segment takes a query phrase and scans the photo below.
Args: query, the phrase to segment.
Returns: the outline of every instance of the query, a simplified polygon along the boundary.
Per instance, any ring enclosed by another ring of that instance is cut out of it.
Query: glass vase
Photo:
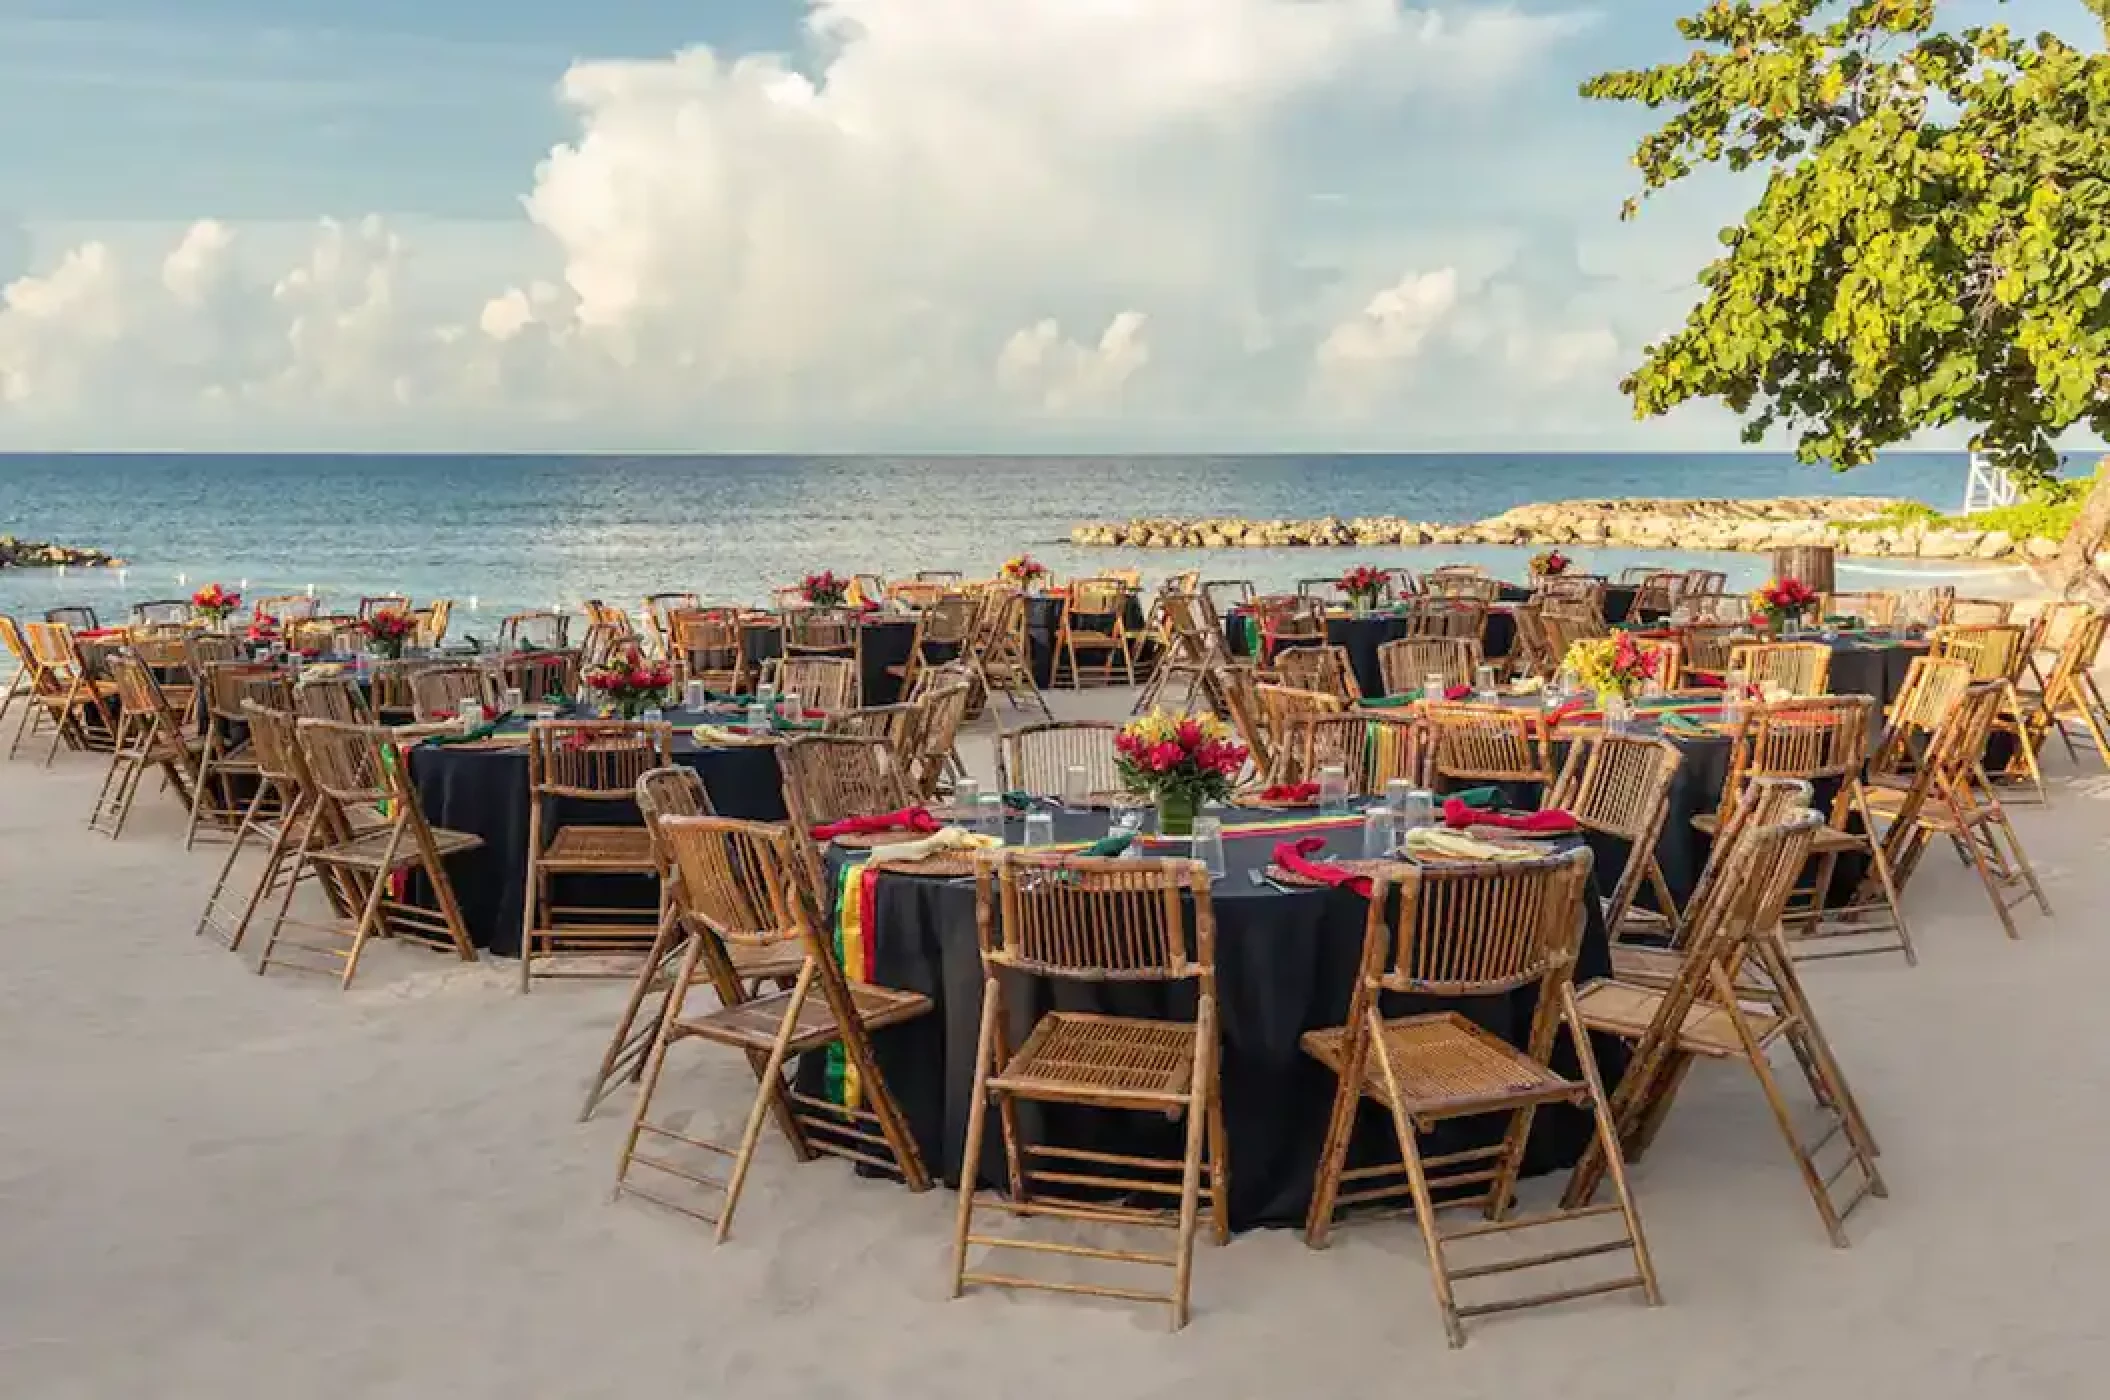
[[[1171,838],[1186,838],[1192,836],[1199,803],[1191,793],[1161,790],[1157,796],[1158,832],[1160,836]]]

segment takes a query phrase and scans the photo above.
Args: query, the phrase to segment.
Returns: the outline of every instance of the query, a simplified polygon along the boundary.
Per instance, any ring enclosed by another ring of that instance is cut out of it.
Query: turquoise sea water
[[[1062,574],[1133,565],[1153,576],[1182,567],[1272,584],[1337,573],[1354,561],[1418,567],[1461,557],[1520,574],[1524,550],[1455,548],[1176,552],[1072,549],[1069,527],[1087,519],[1216,514],[1265,518],[1388,514],[1428,521],[1467,521],[1531,501],[1608,496],[1755,496],[1844,493],[1908,495],[1954,509],[1966,470],[1961,454],[1898,454],[1844,476],[1771,455],[1444,455],[1373,456],[930,458],[667,456],[0,456],[0,533],[102,547],[132,561],[126,572],[0,571],[0,611],[34,615],[58,603],[89,602],[111,621],[133,600],[180,595],[209,580],[269,593],[314,589],[331,600],[389,591],[476,601],[477,615],[507,611],[599,597],[633,606],[649,591],[692,590],[717,601],[763,600],[769,588],[821,568],[899,575],[923,566],[986,574],[1013,552],[1030,550]],[[1736,584],[1755,583],[1765,567],[1758,556],[1577,551],[1589,569],[1610,572],[1637,562],[1725,567]]]

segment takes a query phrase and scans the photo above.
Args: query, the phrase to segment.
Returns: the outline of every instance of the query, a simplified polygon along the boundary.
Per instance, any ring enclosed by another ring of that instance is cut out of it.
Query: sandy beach
[[[1287,1231],[1257,1231],[1197,1252],[1193,1324],[1174,1335],[1158,1309],[1044,1295],[947,1294],[951,1193],[912,1195],[825,1160],[800,1167],[769,1137],[726,1247],[689,1220],[608,1196],[628,1095],[582,1127],[575,1106],[623,992],[617,984],[515,991],[511,962],[459,966],[395,946],[377,949],[354,990],[250,967],[191,933],[218,851],[183,852],[175,803],[147,791],[121,843],[84,829],[103,761],[83,754],[0,766],[0,1391],[36,1400],[160,1397],[577,1397],[656,1394],[1160,1397],[1423,1393],[1450,1397],[2099,1396],[2109,1355],[2110,1219],[2099,1185],[2110,1144],[2110,1049],[2099,991],[2110,979],[2099,911],[2110,888],[2110,783],[2051,745],[2053,803],[2015,816],[2058,914],[2021,913],[2022,943],[2003,940],[1975,880],[1942,850],[1931,853],[1909,896],[1922,965],[1861,958],[1812,967],[1810,989],[1882,1144],[1891,1197],[1855,1212],[1848,1251],[1830,1249],[1752,1083],[1734,1066],[1699,1072],[1635,1180],[1668,1305],[1649,1311],[1628,1295],[1482,1321],[1463,1352],[1447,1351],[1410,1222],[1351,1225],[1321,1254]],[[694,1054],[667,1095],[718,1134],[740,1121],[752,1081],[737,1058]],[[1118,711],[1125,696],[1058,697],[1064,716]]]

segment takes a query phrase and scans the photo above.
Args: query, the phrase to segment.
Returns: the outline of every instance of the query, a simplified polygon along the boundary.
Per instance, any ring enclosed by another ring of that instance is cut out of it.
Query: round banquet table
[[[1410,619],[1403,614],[1380,610],[1376,612],[1327,614],[1326,628],[1328,644],[1344,647],[1363,696],[1380,697],[1386,695],[1378,651],[1384,644],[1407,637]],[[1514,644],[1515,622],[1513,613],[1499,605],[1487,611],[1482,641],[1484,655],[1491,659],[1507,656]],[[1239,609],[1226,616],[1224,624],[1226,641],[1233,655],[1244,656],[1254,654],[1254,630],[1250,613]]]
[[[906,664],[917,633],[917,621],[911,617],[890,616],[864,619],[858,622],[861,704],[867,706],[894,704],[902,698],[902,677],[888,669]],[[743,653],[750,669],[758,673],[763,662],[782,655],[782,627],[772,620],[742,624]]]
[[[422,745],[409,750],[410,770],[426,820],[432,825],[483,837],[484,847],[450,858],[447,869],[473,943],[507,958],[519,956],[529,820],[528,764],[523,723],[504,726],[494,742],[442,746]],[[676,711],[667,716],[675,725],[674,762],[698,770],[718,815],[760,821],[786,820],[775,744],[699,747],[689,732],[700,716]],[[558,877],[565,902],[651,910],[657,902],[656,882],[642,877]],[[545,822],[582,825],[639,824],[642,819],[633,801],[557,801],[545,811]]]
[[[1304,833],[1238,832],[1239,824],[1282,820],[1286,813],[1228,810],[1225,815],[1228,876],[1214,883],[1217,977],[1232,1227],[1301,1226],[1326,1130],[1336,1080],[1298,1046],[1303,1032],[1342,1024],[1360,964],[1368,904],[1347,890],[1254,886],[1247,872],[1267,866],[1276,843]],[[875,1035],[875,1056],[933,1174],[956,1188],[961,1174],[982,994],[974,882],[862,869],[861,854],[829,848],[832,918],[856,900],[874,982],[930,996],[934,1013]],[[1053,1009],[1189,1020],[1195,1015],[1195,984],[1091,983],[1020,977],[1009,989],[1014,1047],[1039,1015]],[[1093,1109],[1048,1109],[1021,1103],[1028,1136],[1038,1136],[1041,1122],[1062,1145],[1178,1159],[1182,1128],[1160,1117]],[[1515,1044],[1527,1034],[1537,998],[1535,990],[1462,1002],[1387,996],[1385,1012],[1396,1016],[1450,1005]],[[1540,1110],[1531,1137],[1526,1169],[1537,1174],[1573,1165],[1589,1137],[1588,1115],[1564,1106]],[[1350,1165],[1398,1160],[1388,1118],[1368,1103],[1356,1130]],[[1608,974],[1610,955],[1597,899],[1587,898],[1577,980]],[[1427,1151],[1446,1152],[1497,1141],[1505,1120],[1497,1116],[1444,1124]],[[1055,816],[1057,842],[1095,840],[1108,830],[1105,814]],[[1361,825],[1356,819],[1324,830],[1329,845],[1319,858],[1361,856]],[[988,1187],[1006,1182],[1001,1133],[991,1124],[978,1177]],[[1626,1062],[1621,1043],[1599,1036],[1592,1041],[1607,1083],[1615,1083]],[[802,1091],[824,1092],[826,1069],[814,1055],[799,1068]],[[1574,1074],[1573,1054],[1563,1033],[1555,1064]],[[1017,842],[1022,828],[1014,820],[1007,838]]]

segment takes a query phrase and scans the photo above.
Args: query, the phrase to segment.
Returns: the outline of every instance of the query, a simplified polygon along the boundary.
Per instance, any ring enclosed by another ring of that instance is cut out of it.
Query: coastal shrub
[[[1897,501],[1877,515],[1858,520],[1832,523],[1831,530],[1842,533],[1853,530],[1918,527],[1924,530],[1969,529],[1990,533],[1998,530],[2019,541],[2034,538],[2062,540],[2072,526],[2091,487],[2102,477],[2106,468],[2099,466],[2094,476],[2055,479],[2030,488],[2023,499],[2013,505],[1986,510],[1969,515],[1947,515],[1920,501]]]

